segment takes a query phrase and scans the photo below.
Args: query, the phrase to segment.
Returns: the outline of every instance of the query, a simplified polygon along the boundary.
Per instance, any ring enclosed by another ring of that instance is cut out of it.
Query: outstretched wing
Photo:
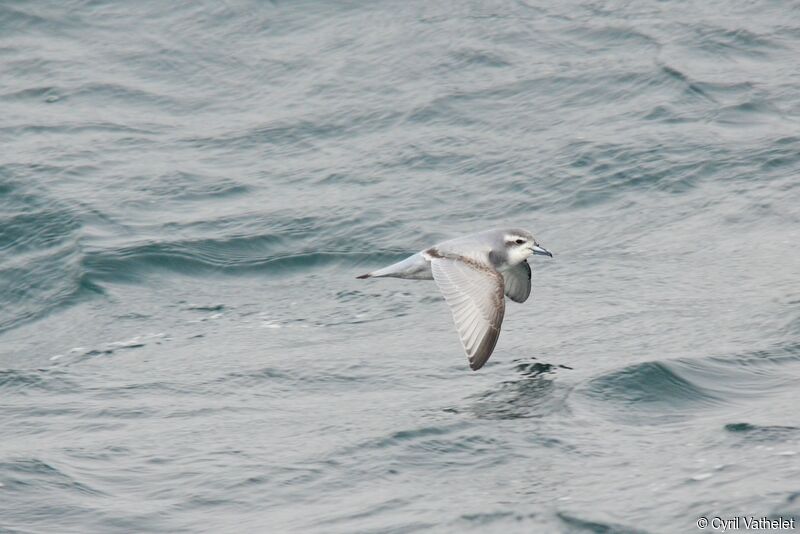
[[[471,368],[475,370],[480,369],[490,357],[498,339],[505,310],[504,287],[503,277],[496,270],[471,260],[451,257],[439,257],[431,259],[431,265],[433,277],[451,309],[456,327],[459,334]]]
[[[519,303],[525,302],[528,298],[531,292],[531,269],[527,261],[523,261],[515,266],[503,272],[505,287],[505,294],[512,300]]]

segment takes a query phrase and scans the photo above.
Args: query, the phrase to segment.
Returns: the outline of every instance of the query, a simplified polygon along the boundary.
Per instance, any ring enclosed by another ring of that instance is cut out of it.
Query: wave
[[[564,512],[558,512],[556,515],[571,532],[613,533],[622,534],[646,534],[647,531],[637,528],[629,527],[621,524],[615,523],[602,522],[597,520],[584,519],[572,514]]]
[[[278,275],[337,265],[355,267],[367,261],[379,263],[398,261],[408,253],[319,251],[277,254],[263,254],[258,252],[279,240],[273,236],[249,236],[245,237],[222,239],[208,239],[150,243],[109,250],[99,250],[88,252],[83,259],[83,265],[91,279],[101,281],[130,282],[140,280],[146,273],[158,271],[170,271],[190,276],[233,275]]]
[[[36,167],[0,166],[0,285],[0,332],[15,328],[86,299],[105,294],[105,285],[109,283],[141,283],[152,273],[173,273],[190,277],[255,275],[278,276],[338,265],[355,275],[373,265],[387,264],[403,259],[410,251],[373,250],[375,245],[363,246],[377,232],[390,227],[390,223],[367,226],[367,221],[356,217],[273,217],[264,233],[264,221],[254,214],[185,223],[157,224],[143,231],[155,237],[130,243],[130,228],[88,205],[54,200],[32,182],[24,182],[19,178],[42,171]],[[190,174],[178,172],[161,176],[142,190],[158,199],[203,201],[246,194],[248,187],[231,180],[207,180]],[[85,238],[86,228],[100,225],[104,229],[99,239]],[[318,242],[327,243],[330,248],[319,250]],[[47,171],[62,172],[59,167]]]
[[[54,201],[40,191],[29,185],[6,179],[0,185],[4,193],[0,199],[0,244],[0,294],[3,298],[0,307],[0,332],[42,317],[55,309],[73,302],[88,293],[96,293],[103,291],[97,285],[87,278],[81,266],[81,253],[79,239],[80,222],[78,214],[68,206]],[[0,170],[0,177],[13,171],[5,167]]]
[[[46,392],[68,393],[76,391],[78,384],[71,380],[66,373],[53,369],[39,370],[7,369],[0,371],[0,390],[6,394],[16,393],[26,395],[35,392],[48,391]]]
[[[800,427],[784,425],[761,425],[744,422],[738,423],[730,423],[725,425],[725,430],[733,434],[740,435],[749,441],[763,442],[772,444],[781,441],[786,441],[795,442],[800,435]]]
[[[588,401],[591,410],[603,412],[613,419],[633,423],[662,422],[680,419],[709,410],[741,404],[793,385],[800,374],[796,366],[800,361],[800,345],[792,342],[761,351],[754,351],[728,357],[708,357],[700,359],[685,359],[666,361],[654,361],[639,363],[595,377],[577,387],[573,399]],[[728,430],[737,431],[750,427],[732,427]]]

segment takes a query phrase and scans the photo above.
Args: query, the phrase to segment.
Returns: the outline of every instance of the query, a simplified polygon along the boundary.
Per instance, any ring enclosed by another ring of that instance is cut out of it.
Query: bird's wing
[[[459,334],[471,368],[476,370],[482,367],[491,355],[499,336],[505,308],[503,277],[494,269],[470,259],[454,257],[435,257],[431,259],[433,277],[451,309],[456,327]]]
[[[521,303],[527,300],[531,292],[531,269],[526,260],[503,272],[505,287],[505,295],[515,302]]]

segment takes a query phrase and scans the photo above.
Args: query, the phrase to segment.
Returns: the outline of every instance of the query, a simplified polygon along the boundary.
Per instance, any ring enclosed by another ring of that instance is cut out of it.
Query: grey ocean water
[[[340,2],[5,1],[0,11],[0,532],[695,532],[698,517],[796,517],[800,511],[800,7],[792,1]],[[510,306],[497,349],[484,370],[470,372],[445,303],[431,282],[353,279],[443,239],[503,225],[529,227],[556,258],[534,259],[534,299]]]

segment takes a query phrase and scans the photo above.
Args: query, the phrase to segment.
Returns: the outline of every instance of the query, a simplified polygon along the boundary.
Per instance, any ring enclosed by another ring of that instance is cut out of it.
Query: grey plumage
[[[505,311],[505,296],[516,302],[525,302],[531,293],[531,269],[526,259],[533,254],[552,256],[550,252],[540,246],[528,231],[517,229],[498,229],[449,240],[419,252],[397,263],[358,277],[362,278],[393,277],[407,279],[434,280],[451,309],[455,324],[472,370],[480,369],[490,357],[498,340]]]

